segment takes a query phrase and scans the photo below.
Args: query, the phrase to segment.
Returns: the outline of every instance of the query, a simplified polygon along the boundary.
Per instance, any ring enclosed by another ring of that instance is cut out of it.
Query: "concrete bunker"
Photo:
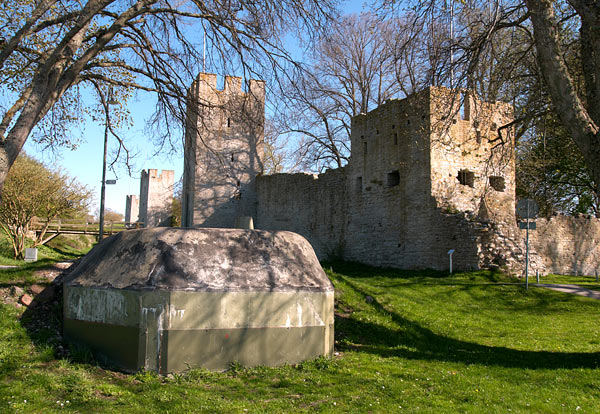
[[[221,370],[236,361],[248,366],[293,363],[322,355],[330,356],[333,350],[333,323],[334,289],[322,269],[310,244],[300,235],[285,231],[266,231],[231,229],[194,229],[154,228],[125,231],[105,240],[92,250],[64,283],[64,333],[67,340],[88,345],[100,359],[127,371],[143,369],[164,373],[180,371],[193,367]]]

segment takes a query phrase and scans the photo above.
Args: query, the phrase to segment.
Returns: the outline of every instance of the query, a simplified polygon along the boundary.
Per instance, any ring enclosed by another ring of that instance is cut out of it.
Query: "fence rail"
[[[46,231],[47,234],[82,234],[99,235],[99,222],[94,222],[83,220],[56,219],[50,222]],[[135,223],[117,222],[105,221],[104,226],[104,235],[110,235],[124,230],[141,227],[141,223]],[[35,220],[33,221],[30,229],[36,232],[41,232],[46,223],[45,221],[39,220]]]

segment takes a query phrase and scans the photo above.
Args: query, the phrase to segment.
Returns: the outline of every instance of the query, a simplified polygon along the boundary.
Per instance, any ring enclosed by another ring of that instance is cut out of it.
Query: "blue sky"
[[[155,99],[151,93],[140,93],[129,101],[133,126],[126,130],[121,130],[122,135],[131,148],[132,152],[138,154],[133,163],[133,169],[131,178],[123,167],[116,167],[116,174],[107,169],[107,179],[117,179],[117,184],[106,186],[106,208],[124,214],[126,194],[139,194],[139,182],[140,172],[144,169],[175,170],[175,181],[181,178],[183,171],[183,150],[176,154],[155,155],[156,149],[144,131],[146,119],[151,115],[155,104]],[[99,207],[101,180],[104,126],[89,120],[84,122],[81,145],[75,150],[60,149],[54,154],[35,144],[31,139],[26,142],[24,149],[28,154],[50,165],[60,165],[63,171],[76,178],[81,183],[93,190],[94,200],[91,210],[95,215]],[[359,0],[351,0],[344,3],[342,9],[345,14],[360,12],[363,8],[363,2]],[[109,137],[108,151],[110,160],[110,152],[116,148],[116,140]],[[173,137],[181,142],[182,137]]]

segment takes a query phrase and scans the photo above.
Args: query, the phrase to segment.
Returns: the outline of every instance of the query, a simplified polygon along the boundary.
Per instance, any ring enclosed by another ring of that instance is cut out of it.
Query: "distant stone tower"
[[[125,222],[128,223],[134,223],[138,221],[139,213],[139,196],[135,195],[126,195]]]
[[[216,74],[200,73],[191,86],[188,97],[187,122],[186,127],[182,211],[182,227],[234,227],[237,219],[243,216],[256,217],[255,177],[263,171],[262,163],[264,131],[264,99],[265,95],[264,82],[257,80],[250,80],[246,92],[242,91],[242,81],[240,77],[225,76],[223,91],[217,88],[217,78]]]
[[[138,221],[142,223],[144,227],[168,226],[171,214],[173,194],[174,194],[174,170],[163,170],[160,175],[156,169],[149,169],[141,172],[140,186],[139,213]]]

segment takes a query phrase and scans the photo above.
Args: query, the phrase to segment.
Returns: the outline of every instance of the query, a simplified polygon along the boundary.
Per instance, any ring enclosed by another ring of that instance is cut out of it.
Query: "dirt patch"
[[[50,267],[39,270],[34,272],[34,275],[40,278],[44,278],[50,282],[52,282],[60,275],[70,268],[75,262],[73,261],[67,261],[63,262],[59,262]]]

